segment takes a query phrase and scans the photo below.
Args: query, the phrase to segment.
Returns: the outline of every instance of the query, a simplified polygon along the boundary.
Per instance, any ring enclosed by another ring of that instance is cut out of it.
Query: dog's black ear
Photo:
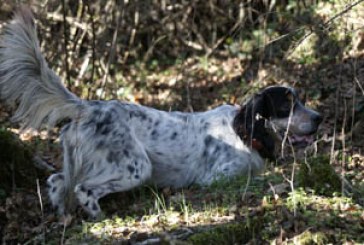
[[[271,135],[267,131],[265,127],[266,122],[268,113],[267,112],[266,100],[264,92],[260,93],[253,96],[247,104],[243,106],[239,113],[235,117],[233,125],[235,131],[242,140],[252,148],[256,149],[262,156],[268,158],[272,159],[274,155],[274,146],[275,142]]]

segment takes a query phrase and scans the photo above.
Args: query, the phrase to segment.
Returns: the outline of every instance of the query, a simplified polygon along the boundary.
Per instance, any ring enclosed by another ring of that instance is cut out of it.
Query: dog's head
[[[305,101],[300,97],[298,92],[292,88],[280,86],[273,86],[265,89],[253,96],[249,102],[245,104],[235,118],[234,123],[234,129],[239,136],[253,148],[257,149],[263,157],[274,158],[275,145],[277,141],[281,141],[286,137],[289,144],[298,147],[304,147],[312,143],[314,139],[314,135],[317,131],[318,127],[322,120],[322,116],[317,112],[304,106]]]

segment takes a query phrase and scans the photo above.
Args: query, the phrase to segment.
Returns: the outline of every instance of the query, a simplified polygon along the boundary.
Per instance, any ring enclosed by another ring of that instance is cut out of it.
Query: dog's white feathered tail
[[[36,29],[32,13],[28,8],[23,7],[18,10],[10,24],[5,27],[3,33],[0,38],[0,98],[9,103],[19,103],[18,109],[13,117],[14,121],[23,122],[22,129],[30,128],[35,129],[39,129],[43,124],[52,127],[58,122],[64,119],[77,117],[79,111],[82,107],[82,100],[77,97],[66,89],[62,84],[59,77],[48,67],[47,63],[40,50]]]

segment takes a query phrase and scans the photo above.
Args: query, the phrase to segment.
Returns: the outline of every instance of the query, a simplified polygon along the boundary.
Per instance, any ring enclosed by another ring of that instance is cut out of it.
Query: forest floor
[[[257,90],[270,85],[286,85],[304,88],[307,94],[307,106],[316,109],[324,115],[324,120],[319,130],[314,144],[306,149],[295,152],[295,159],[289,150],[275,162],[267,162],[265,171],[260,175],[249,178],[241,176],[234,179],[223,179],[207,187],[194,186],[183,189],[158,189],[152,186],[145,186],[126,192],[109,195],[100,201],[105,216],[99,221],[91,220],[79,209],[73,217],[60,218],[56,216],[47,196],[45,180],[48,176],[62,167],[62,158],[57,129],[49,135],[44,132],[36,134],[19,133],[17,128],[8,121],[12,110],[0,105],[0,183],[5,186],[0,186],[0,232],[1,242],[5,244],[270,244],[364,244],[364,102],[364,34],[354,48],[347,49],[345,40],[341,43],[330,36],[317,36],[317,40],[313,40],[316,51],[312,53],[297,48],[290,59],[273,58],[262,55],[261,59],[248,59],[222,51],[219,56],[195,56],[173,62],[168,66],[152,62],[145,65],[136,64],[121,72],[124,80],[120,93],[122,99],[166,110],[203,111],[224,103],[242,103]],[[84,90],[71,88],[77,93]],[[34,155],[38,164],[34,167]]]

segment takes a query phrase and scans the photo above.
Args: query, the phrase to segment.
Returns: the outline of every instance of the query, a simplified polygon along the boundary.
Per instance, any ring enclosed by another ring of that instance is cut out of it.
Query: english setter
[[[60,136],[64,154],[63,172],[51,175],[48,180],[50,201],[60,214],[72,212],[78,203],[90,216],[97,216],[101,210],[97,200],[110,193],[129,190],[146,182],[153,183],[159,186],[183,187],[193,184],[207,185],[222,176],[231,176],[258,173],[263,167],[265,158],[273,156],[277,139],[281,138],[282,133],[288,132],[288,142],[302,146],[310,143],[323,117],[317,112],[305,107],[294,89],[280,86],[267,88],[256,94],[243,106],[223,105],[209,111],[195,113],[167,112],[131,103],[116,101],[86,101],[77,97],[65,88],[58,77],[48,66],[39,47],[34,20],[30,10],[22,7],[15,15],[13,20],[4,28],[0,43],[0,84],[1,98],[8,103],[19,103],[18,109],[12,118],[23,123],[23,128],[39,129],[43,125],[50,127],[65,119],[71,120],[62,128]]]

